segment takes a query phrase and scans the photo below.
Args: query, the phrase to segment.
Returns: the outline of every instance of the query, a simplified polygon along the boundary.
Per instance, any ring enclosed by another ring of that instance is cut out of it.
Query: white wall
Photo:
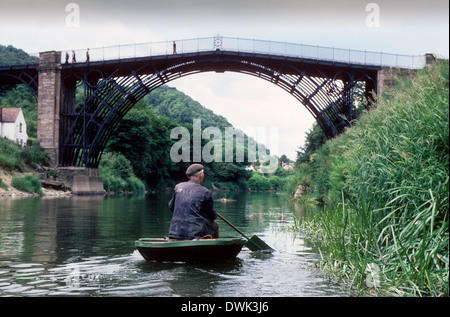
[[[14,124],[14,139],[12,140],[16,141],[19,140],[19,144],[23,145],[22,146],[27,144],[28,139],[27,128],[24,116],[22,111],[20,111],[16,121]]]
[[[0,123],[0,137],[5,137],[15,142],[17,142],[23,146],[27,143],[28,139],[27,129],[25,120],[22,111],[20,111],[15,123]],[[21,128],[22,123],[22,130]]]

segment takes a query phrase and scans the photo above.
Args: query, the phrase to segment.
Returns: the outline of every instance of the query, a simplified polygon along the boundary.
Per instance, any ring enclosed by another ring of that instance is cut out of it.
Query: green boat
[[[144,238],[135,242],[136,248],[146,261],[167,262],[208,262],[221,261],[235,258],[240,252],[243,246],[246,244],[247,240],[242,238],[228,238],[210,239],[188,240],[181,240],[150,238]]]

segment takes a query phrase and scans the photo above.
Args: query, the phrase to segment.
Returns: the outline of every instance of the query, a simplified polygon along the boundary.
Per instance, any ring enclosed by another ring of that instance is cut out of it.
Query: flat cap
[[[192,176],[196,174],[205,168],[204,167],[204,166],[200,164],[193,164],[187,169],[186,174],[188,177]]]

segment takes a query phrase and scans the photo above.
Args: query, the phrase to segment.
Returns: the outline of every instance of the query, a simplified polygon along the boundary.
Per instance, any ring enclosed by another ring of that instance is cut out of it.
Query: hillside
[[[224,116],[217,115],[212,111],[178,90],[174,88],[166,86],[162,86],[147,95],[144,99],[147,104],[154,110],[157,115],[168,117],[170,121],[185,124],[192,124],[193,119],[202,118],[202,127],[207,127],[212,126],[217,127],[222,130],[226,127],[232,126]]]
[[[39,63],[39,58],[35,57],[29,55],[25,52],[12,46],[8,46],[0,45],[0,66],[18,65],[35,64]]]

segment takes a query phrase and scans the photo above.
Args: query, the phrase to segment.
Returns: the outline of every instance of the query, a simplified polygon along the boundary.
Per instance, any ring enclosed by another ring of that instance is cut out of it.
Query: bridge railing
[[[425,67],[425,55],[413,55],[391,54],[387,53],[346,49],[290,43],[286,42],[267,41],[252,39],[247,39],[223,37],[223,49],[227,50],[251,53],[257,53],[292,57],[351,64],[393,67],[416,69]]]
[[[425,66],[425,55],[411,55],[393,54],[381,52],[366,51],[346,49],[274,41],[216,36],[214,37],[208,37],[192,39],[186,39],[134,44],[89,48],[90,62],[111,60],[118,59],[135,58],[166,55],[194,53],[212,51],[218,49],[228,51],[257,54],[266,54],[280,56],[290,57],[359,65],[391,67],[414,69],[419,69]],[[86,49],[75,51],[76,59],[77,63],[86,62]],[[69,55],[68,63],[72,63],[72,50],[62,51],[62,63],[66,62],[65,52]]]
[[[119,59],[138,58],[143,57],[154,56],[171,55],[175,53],[180,54],[193,53],[205,51],[211,51],[213,48],[213,37],[209,37],[207,38],[185,39],[174,41],[165,41],[111,46],[98,47],[94,48],[89,48],[89,54],[91,62],[112,60]],[[86,55],[87,49],[80,50],[75,50],[76,62],[86,62]],[[65,53],[67,53],[69,57],[68,62],[70,63],[74,62],[72,57],[73,51],[68,49],[67,51],[63,51],[62,58],[62,63],[66,63],[66,57]]]

